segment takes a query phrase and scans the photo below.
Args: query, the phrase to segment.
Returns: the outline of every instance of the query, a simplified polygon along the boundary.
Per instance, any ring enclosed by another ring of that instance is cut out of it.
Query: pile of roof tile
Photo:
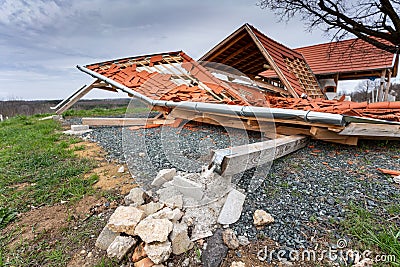
[[[244,105],[248,104],[246,100],[228,85],[216,78],[205,68],[182,52],[178,52],[181,62],[175,62],[174,65],[170,64],[163,64],[163,55],[157,55],[135,59],[130,62],[125,59],[113,62],[106,62],[85,66],[89,69],[98,73],[150,98],[177,102],[184,101],[232,104]],[[182,68],[180,75],[186,79],[177,79],[175,74],[160,72],[159,65],[166,65],[170,68],[175,68],[175,72]],[[138,65],[134,62],[140,62],[140,60],[147,60],[146,65]],[[183,72],[185,69],[187,73]]]
[[[266,98],[270,104],[270,107],[279,108],[301,110],[309,110],[319,112],[323,112],[363,117],[393,121],[400,121],[400,102],[379,102],[375,103],[344,101],[344,97],[338,100],[311,99],[274,97],[271,96]]]

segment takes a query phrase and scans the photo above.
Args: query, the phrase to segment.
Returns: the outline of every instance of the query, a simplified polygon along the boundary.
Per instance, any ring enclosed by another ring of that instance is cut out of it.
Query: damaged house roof
[[[304,56],[315,75],[326,78],[333,77],[337,74],[339,74],[339,79],[362,79],[374,77],[380,77],[382,70],[388,69],[392,69],[392,76],[397,76],[399,56],[386,51],[381,50],[366,42],[358,38],[353,39],[320,44],[293,49]]]
[[[278,79],[270,79],[264,82],[269,83],[272,87],[276,87],[285,89],[287,94],[293,97],[299,97],[304,93],[313,98],[325,98],[314,75],[301,53],[295,51],[281,44],[266,36],[254,27],[248,24],[245,24],[226,38],[199,59],[202,61],[207,61],[221,63],[232,67],[242,72],[254,80],[262,72],[268,70]]]

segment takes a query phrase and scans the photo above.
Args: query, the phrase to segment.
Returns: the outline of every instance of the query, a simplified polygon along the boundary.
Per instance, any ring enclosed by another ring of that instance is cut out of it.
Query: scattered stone
[[[181,264],[182,267],[189,267],[190,263],[190,259],[188,258],[186,258]]]
[[[136,247],[134,251],[131,260],[132,258],[132,262],[136,262],[141,260],[148,256],[144,250],[144,241],[137,246]]]
[[[120,173],[124,173],[125,169],[124,166],[123,166],[119,167],[119,168],[117,172]]]
[[[204,267],[219,267],[222,261],[226,256],[228,251],[228,247],[224,244],[222,237],[222,231],[221,229],[217,229],[213,236],[207,239],[207,248],[203,251],[201,259]]]
[[[169,233],[171,232],[173,228],[173,224],[167,219],[160,219],[146,218],[146,219],[140,222],[136,227],[134,233],[134,235],[138,235],[144,242],[149,243],[157,241],[158,242],[163,242],[167,240],[168,238]]]
[[[160,243],[158,242],[150,244],[146,244],[144,248],[149,258],[156,264],[157,264],[167,261],[172,251],[171,244],[169,241],[165,241],[167,242]]]
[[[231,267],[245,267],[246,266],[244,262],[240,262],[239,260],[239,262],[233,261],[230,266]]]
[[[88,252],[87,256],[85,257],[90,258],[94,255],[93,254],[92,252]]]
[[[374,262],[372,262],[374,261],[368,258],[366,258],[353,265],[353,267],[372,267]]]
[[[96,241],[95,246],[103,250],[106,250],[119,234],[110,230],[107,226],[105,226],[98,237]]]
[[[183,199],[182,195],[178,195],[174,196],[165,200],[164,202],[166,206],[171,208],[172,209],[176,208],[181,209],[183,208]]]
[[[111,258],[115,258],[119,261],[123,259],[123,258],[130,249],[136,244],[136,240],[132,237],[128,236],[117,236],[113,242],[110,245],[107,250],[107,256]]]
[[[84,255],[82,254],[86,254],[86,250],[82,250],[81,249],[80,254]]]
[[[130,192],[124,199],[126,205],[137,206],[142,205],[144,202],[144,196],[145,192],[141,188],[137,187],[132,189],[131,188]]]
[[[144,216],[144,212],[136,207],[128,206],[129,207],[123,206],[119,206],[111,216],[108,222],[107,227],[111,230],[118,233],[123,232],[134,236],[135,227],[141,220]]]
[[[138,206],[138,208],[144,211],[145,217],[146,217],[157,212],[161,209],[162,209],[164,205],[162,203],[156,202],[149,202],[149,203],[144,205]]]
[[[146,154],[143,152],[139,152],[138,155],[140,157],[145,157]]]
[[[224,243],[229,247],[227,248],[233,249],[237,249],[239,246],[240,245],[239,242],[238,237],[237,239],[236,235],[232,229],[227,229],[223,232],[222,236]]]
[[[182,223],[175,223],[171,234],[170,239],[172,243],[172,253],[176,255],[179,255],[193,248],[193,242],[189,240],[188,231],[188,227],[186,224]]]
[[[174,168],[170,168],[172,169],[163,169],[159,171],[155,179],[152,181],[151,186],[157,187],[162,185],[167,182],[172,180],[176,174],[176,169]]]
[[[393,177],[393,181],[398,184],[400,184],[400,175],[398,176]]]
[[[175,222],[181,219],[183,215],[183,212],[182,212],[178,209],[177,208],[173,210],[171,208],[167,207],[166,207],[161,210],[155,213],[148,216],[148,218],[157,219],[167,219],[173,222]]]
[[[227,224],[232,224],[239,220],[239,219],[241,215],[243,206],[246,197],[247,196],[242,193],[234,189],[232,189],[229,193],[226,200],[224,205],[219,215],[217,222],[224,225]]]
[[[154,265],[155,263],[149,258],[147,257],[139,261],[134,263],[134,267],[147,267],[156,266]]]
[[[240,246],[246,246],[250,244],[250,242],[247,237],[243,236],[238,236],[238,238]]]
[[[173,183],[175,188],[185,196],[188,197],[195,199],[196,201],[200,201],[203,198],[204,192],[201,184],[200,184],[185,178],[189,175],[193,175],[194,174],[189,174],[183,177],[177,176],[176,175],[173,179]]]
[[[254,213],[253,218],[253,222],[255,226],[263,226],[274,222],[274,219],[271,214],[270,214],[263,210],[256,210]]]

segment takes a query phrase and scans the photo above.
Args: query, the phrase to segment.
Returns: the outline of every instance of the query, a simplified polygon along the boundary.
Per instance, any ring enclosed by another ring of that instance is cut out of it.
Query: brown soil
[[[62,203],[51,206],[46,206],[35,208],[18,216],[18,220],[8,225],[0,234],[14,232],[13,236],[8,245],[9,249],[16,248],[22,242],[37,240],[45,240],[51,244],[65,239],[66,230],[68,235],[73,234],[73,230],[79,232],[90,224],[88,219],[97,214],[103,213],[103,220],[94,220],[96,225],[89,226],[91,232],[93,232],[92,238],[86,238],[81,245],[70,244],[71,250],[64,252],[72,255],[68,266],[95,266],[105,254],[94,246],[95,241],[112,210],[116,208],[119,204],[115,201],[108,203],[107,199],[96,194],[92,196],[86,196],[75,203]],[[85,174],[85,178],[95,174],[100,178],[94,187],[103,191],[111,191],[114,196],[126,195],[130,189],[137,186],[130,174],[126,166],[124,173],[118,173],[119,165],[113,162],[108,162],[105,158],[106,154],[97,144],[85,141],[71,145],[70,149],[77,150],[73,152],[78,156],[93,159],[97,162],[98,167]],[[15,190],[20,190],[25,187],[30,186],[29,182],[15,186]],[[88,256],[89,251],[91,255]]]
[[[75,151],[75,154],[79,156],[79,157],[83,157],[95,159],[98,163],[98,167],[94,169],[85,175],[86,178],[94,174],[98,175],[99,181],[93,186],[102,190],[114,190],[119,191],[120,194],[124,195],[128,193],[131,189],[137,186],[128,169],[126,165],[124,165],[125,172],[119,174],[118,170],[122,165],[117,164],[108,162],[105,158],[106,153],[102,149],[100,146],[95,143],[85,141],[72,145],[71,148],[84,146],[84,149]]]

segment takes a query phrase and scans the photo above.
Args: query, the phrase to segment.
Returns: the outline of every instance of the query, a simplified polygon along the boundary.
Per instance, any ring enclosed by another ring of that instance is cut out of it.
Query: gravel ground
[[[400,142],[372,141],[361,141],[357,147],[344,146],[317,141],[311,141],[307,147],[275,161],[271,169],[260,169],[255,175],[259,178],[267,177],[262,184],[253,192],[248,193],[240,220],[232,226],[238,235],[248,236],[250,240],[261,239],[266,236],[285,246],[295,249],[312,246],[314,241],[321,242],[328,234],[336,239],[343,238],[335,230],[335,224],[344,219],[346,205],[352,202],[362,204],[366,209],[375,211],[386,217],[384,205],[398,203],[400,199],[400,189],[390,178],[378,172],[376,168],[400,169]],[[108,158],[122,162],[127,162],[136,179],[145,184],[152,180],[159,169],[172,167],[178,162],[180,170],[195,172],[200,170],[202,163],[208,162],[206,156],[210,148],[225,148],[231,145],[239,145],[246,142],[245,133],[238,131],[230,132],[231,140],[222,128],[211,126],[199,126],[192,128],[184,128],[179,131],[175,128],[168,127],[137,130],[123,130],[119,127],[97,128],[86,137],[97,142],[109,153]],[[255,209],[263,209],[272,214],[276,222],[260,230],[256,229],[251,222]],[[249,178],[255,174],[253,169],[242,174],[235,180],[238,186],[247,189]],[[168,159],[163,152],[162,145],[167,145],[167,153],[184,155],[186,160],[180,161],[179,155]],[[249,135],[249,143],[261,140],[259,134]]]

